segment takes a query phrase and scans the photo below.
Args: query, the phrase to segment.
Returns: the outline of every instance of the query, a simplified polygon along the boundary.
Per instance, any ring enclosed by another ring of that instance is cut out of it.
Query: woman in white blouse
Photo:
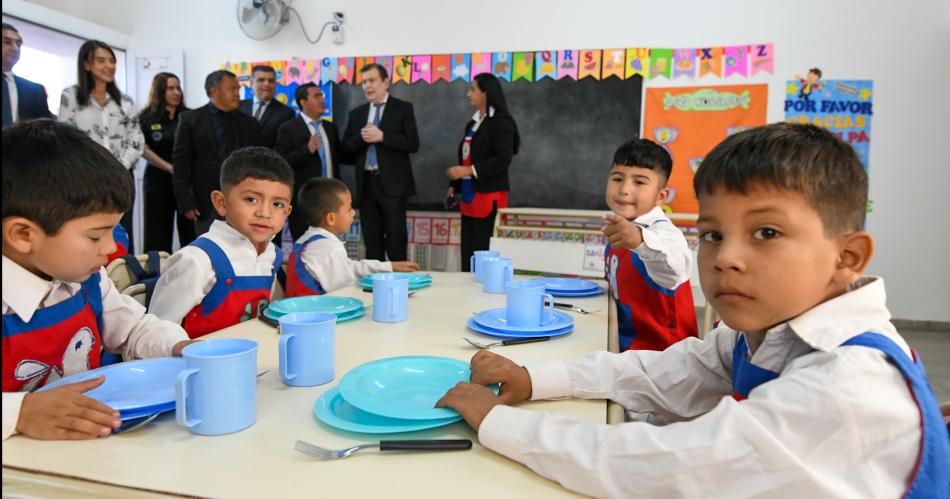
[[[139,126],[132,99],[121,93],[115,83],[116,59],[113,50],[105,43],[95,40],[88,40],[80,47],[77,65],[77,84],[64,90],[62,94],[59,120],[74,125],[98,143],[105,147],[129,170],[132,181],[130,185],[134,192],[134,166],[143,153],[144,137]],[[132,209],[123,216],[120,223],[132,237]]]

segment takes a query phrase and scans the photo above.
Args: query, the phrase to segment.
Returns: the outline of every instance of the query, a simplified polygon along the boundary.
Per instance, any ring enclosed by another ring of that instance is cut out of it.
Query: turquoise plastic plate
[[[432,285],[432,278],[429,274],[409,273],[397,273],[392,274],[409,276],[409,280],[408,287],[410,291]],[[357,283],[363,288],[372,289],[372,276],[378,274],[373,274],[362,277]]]
[[[361,433],[374,434],[399,433],[429,429],[450,424],[460,420],[461,416],[448,417],[443,419],[421,420],[411,420],[386,417],[360,410],[347,402],[336,386],[324,392],[316,401],[313,408],[315,416],[325,424],[343,430]]]
[[[356,298],[322,295],[314,295],[289,298],[276,301],[270,304],[268,308],[275,313],[282,315],[295,312],[321,312],[339,314],[350,312],[363,307],[364,305],[362,301]]]
[[[350,404],[363,411],[391,418],[418,420],[434,420],[459,416],[454,409],[434,407],[435,403],[451,388],[461,381],[470,381],[470,371],[468,362],[449,358],[426,356],[404,356],[381,359],[357,366],[344,375],[338,386],[343,398]]]
[[[347,321],[358,318],[364,315],[367,310],[363,307],[344,313],[337,314],[337,323]],[[269,319],[276,322],[279,318],[286,314],[277,313],[273,311],[268,307],[264,312],[264,316]]]
[[[555,291],[560,292],[589,292],[601,289],[597,284],[591,281],[583,279],[575,278],[543,277],[539,277],[531,280],[535,282],[543,282],[548,292],[550,293]]]

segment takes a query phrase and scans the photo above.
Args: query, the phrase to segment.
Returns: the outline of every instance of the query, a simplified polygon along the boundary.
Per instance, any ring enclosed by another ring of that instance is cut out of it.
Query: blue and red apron
[[[215,284],[201,302],[186,315],[182,322],[182,326],[191,338],[196,338],[256,317],[262,313],[269,303],[275,275],[281,264],[282,256],[280,248],[276,248],[276,259],[270,276],[236,276],[228,258],[222,249],[208,238],[200,237],[190,244],[205,252],[210,259],[216,278]]]
[[[128,255],[129,239],[127,232],[122,226],[117,224],[113,231],[113,237],[118,249],[107,257],[110,263],[116,259]]]
[[[100,367],[102,318],[102,300],[99,273],[95,273],[81,284],[80,292],[66,300],[54,305],[36,310],[30,321],[26,323],[14,313],[4,314],[2,321],[2,392],[32,391],[60,378]]]
[[[914,469],[908,480],[904,497],[910,498],[925,497],[950,497],[950,438],[934,394],[929,384],[922,364],[916,353],[912,349],[913,359],[909,358],[899,346],[885,336],[878,333],[866,332],[845,342],[840,346],[860,346],[880,350],[902,374],[920,411],[921,431],[921,441]],[[744,400],[753,389],[762,384],[777,378],[779,374],[754,365],[748,359],[748,348],[744,335],[740,335],[733,352],[733,397],[737,400]]]
[[[471,218],[485,218],[489,216],[494,208],[507,208],[509,191],[481,192],[475,192],[472,177],[461,178],[460,213]],[[462,166],[472,166],[471,151],[471,143],[476,131],[470,128],[466,134],[462,148]]]
[[[636,253],[625,248],[615,248],[608,244],[605,253],[606,263],[605,268],[617,307],[620,350],[663,350],[685,338],[697,336],[698,328],[690,284],[688,280],[673,290],[664,288],[651,279],[643,262]]]
[[[303,253],[307,245],[315,241],[326,238],[325,236],[317,234],[302,243],[295,243],[288,262],[288,270],[286,283],[285,296],[289,297],[319,295],[325,294],[325,291],[315,277],[309,273],[302,260]]]

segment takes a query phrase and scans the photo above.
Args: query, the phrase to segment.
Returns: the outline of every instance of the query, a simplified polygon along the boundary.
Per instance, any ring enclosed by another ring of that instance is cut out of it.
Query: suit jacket
[[[39,84],[13,74],[17,92],[17,101],[18,117],[19,121],[24,121],[33,119],[48,118],[53,119],[57,118],[49,111],[46,92],[43,86]]]
[[[181,114],[173,151],[173,180],[179,212],[184,213],[197,207],[204,219],[214,212],[210,197],[212,191],[220,188],[220,167],[225,158],[219,157],[219,143],[215,132],[211,104],[209,103],[204,106]],[[262,140],[257,120],[238,112],[235,116],[238,133],[238,141],[236,148],[262,145]]]
[[[382,142],[376,144],[380,178],[383,190],[387,195],[395,197],[407,197],[415,194],[416,192],[409,154],[419,151],[419,139],[412,104],[389,95],[379,126],[384,135]],[[361,199],[366,160],[366,151],[369,144],[363,141],[360,131],[366,125],[369,114],[369,102],[353,109],[349,114],[346,130],[341,144],[344,153],[355,162],[357,199]]]
[[[514,121],[510,116],[497,116],[495,117],[486,117],[479,127],[472,139],[470,152],[473,165],[477,174],[477,178],[473,178],[472,186],[476,192],[486,192],[509,191],[508,169],[514,154],[514,147],[516,127]],[[467,124],[458,148],[458,164],[462,164],[462,147],[464,143],[464,135],[475,124],[474,120],[470,120]],[[458,193],[461,188],[461,180],[450,183]]]
[[[259,124],[263,141],[261,145],[273,149],[277,140],[278,131],[281,125],[295,117],[295,111],[291,108],[281,103],[275,97],[265,109],[260,119]],[[253,99],[246,99],[241,101],[240,111],[253,118]]]
[[[307,145],[311,135],[311,130],[302,117],[297,117],[282,124],[279,130],[276,143],[274,148],[290,165],[293,169],[295,182],[294,193],[310,178],[322,176],[322,166],[319,154],[315,152],[311,154]],[[334,124],[321,119],[321,124],[327,136],[328,143],[324,145],[330,156],[330,169],[333,178],[340,179],[339,162],[340,147],[338,133]]]

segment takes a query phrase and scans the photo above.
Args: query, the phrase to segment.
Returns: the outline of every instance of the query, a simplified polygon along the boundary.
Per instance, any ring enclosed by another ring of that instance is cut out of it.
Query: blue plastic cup
[[[257,342],[244,339],[213,339],[190,344],[181,351],[186,365],[176,378],[176,420],[178,424],[186,427],[193,433],[201,435],[222,435],[236,432],[253,425],[256,420]]]
[[[513,266],[511,258],[501,257],[486,257],[481,263],[484,267],[484,291],[488,293],[506,293],[506,284],[513,279]]]
[[[409,275],[388,274],[377,274],[372,276],[373,290],[373,319],[378,322],[388,322],[393,323],[406,321],[408,317],[408,291]]]
[[[546,309],[553,314],[554,297],[546,292],[545,283],[531,280],[519,280],[506,283],[506,320],[510,326],[527,328],[538,327],[544,324],[545,313]]]
[[[284,315],[278,319],[281,334],[278,346],[280,375],[284,383],[290,386],[315,386],[329,382],[334,378],[335,368],[335,331],[336,315],[331,313],[317,312],[298,312]]]
[[[474,274],[476,282],[484,282],[484,272],[482,262],[486,257],[500,257],[501,255],[499,251],[481,250],[475,252],[470,258],[470,271]]]

